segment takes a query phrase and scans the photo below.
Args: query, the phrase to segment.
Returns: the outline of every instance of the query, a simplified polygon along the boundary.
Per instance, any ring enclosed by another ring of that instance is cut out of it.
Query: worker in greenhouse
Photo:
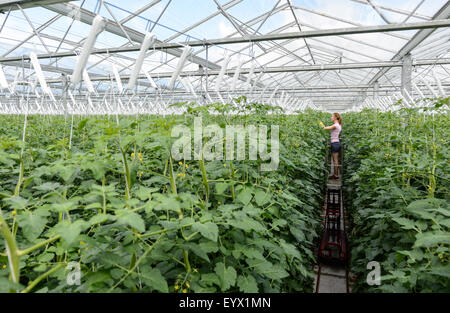
[[[322,127],[326,130],[330,130],[331,132],[331,148],[332,156],[334,164],[334,174],[329,178],[334,179],[338,179],[339,177],[338,167],[339,163],[339,152],[341,148],[341,144],[339,139],[339,135],[341,131],[342,127],[342,118],[340,114],[338,113],[333,113],[331,119],[334,124],[330,126],[326,127]]]

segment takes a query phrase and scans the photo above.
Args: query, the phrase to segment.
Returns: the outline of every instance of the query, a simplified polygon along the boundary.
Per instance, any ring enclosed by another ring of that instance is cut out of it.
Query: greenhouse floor
[[[348,293],[347,286],[347,275],[346,268],[341,266],[335,266],[324,264],[322,264],[317,268],[321,275],[317,275],[315,281],[315,287],[316,293]]]
[[[324,230],[324,235],[318,252],[319,256],[319,263],[314,269],[316,276],[314,282],[314,289],[316,293],[348,293],[352,291],[348,281],[347,257],[348,257],[346,233],[347,218],[343,204],[342,191],[342,166],[339,169],[339,179],[328,179],[327,186],[322,213],[322,217]],[[328,159],[330,163],[330,173],[334,173],[334,164]],[[329,257],[323,258],[324,253],[329,253]],[[345,251],[343,258],[342,251]]]

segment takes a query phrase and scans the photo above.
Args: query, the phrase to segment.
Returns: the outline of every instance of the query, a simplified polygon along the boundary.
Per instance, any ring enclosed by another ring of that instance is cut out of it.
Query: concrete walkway
[[[316,277],[314,285],[314,289],[316,293],[347,293],[347,283],[346,270],[344,267],[340,267],[322,264],[320,266],[320,272]]]
[[[347,293],[351,291],[348,285],[347,272],[346,265],[337,265],[323,264],[323,263],[317,265],[314,270],[316,274],[314,285],[314,289],[316,293]],[[327,184],[327,194],[329,190],[342,190],[342,167],[339,165],[339,180],[328,179]],[[344,220],[345,212],[343,205],[341,204],[341,225],[341,229],[345,229],[346,227]],[[330,164],[330,173],[334,173],[334,165],[329,158]],[[323,225],[325,228],[325,207],[324,205],[322,215],[323,221]]]

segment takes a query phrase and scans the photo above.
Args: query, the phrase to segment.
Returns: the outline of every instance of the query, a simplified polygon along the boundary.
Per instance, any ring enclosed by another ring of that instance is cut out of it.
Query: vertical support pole
[[[206,45],[206,59],[205,76],[205,91],[207,95],[208,93],[208,47],[210,46]]]
[[[402,69],[401,84],[401,90],[403,98],[406,98],[407,96],[412,94],[412,78],[411,80],[412,74],[412,58],[410,53],[409,53],[404,56],[403,61]]]
[[[379,87],[379,83],[377,80],[374,85],[374,89],[373,96],[374,99],[378,97]]]
[[[66,116],[68,111],[68,103],[67,99],[68,83],[67,76],[64,74],[63,73],[61,78],[62,82],[62,94],[64,106],[64,116]]]
[[[446,97],[446,95],[441,83],[441,82],[437,76],[437,75],[434,69],[432,69],[432,75],[435,81],[437,86],[440,93],[441,98],[442,97]]]

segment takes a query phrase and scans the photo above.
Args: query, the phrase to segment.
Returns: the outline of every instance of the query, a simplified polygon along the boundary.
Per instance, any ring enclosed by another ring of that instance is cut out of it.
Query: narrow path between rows
[[[343,155],[343,148],[340,154],[339,179],[332,179],[328,178],[322,211],[322,219],[323,231],[321,240],[317,251],[317,255],[319,263],[315,268],[316,276],[314,284],[315,293],[347,293],[351,292],[348,280],[348,268],[347,264],[348,258],[348,249],[346,221],[347,217],[343,203],[343,185],[342,181],[343,173],[342,167]],[[334,172],[334,165],[328,152],[327,154],[327,164],[330,164],[329,169],[329,175]]]

